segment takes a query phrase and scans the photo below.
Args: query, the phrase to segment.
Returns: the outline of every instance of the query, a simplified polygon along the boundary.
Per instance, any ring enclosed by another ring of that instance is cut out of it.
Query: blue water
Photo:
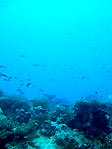
[[[4,74],[12,78],[7,81],[8,77],[0,76],[0,88],[4,90],[6,93],[16,95],[21,95],[27,98],[41,97],[45,94],[55,94],[64,100],[74,101],[78,98],[96,94],[106,100],[111,97],[112,91],[112,18],[111,20],[112,12],[112,1],[108,0],[81,0],[77,1],[73,0],[66,1],[62,0],[50,1],[52,0],[44,0],[40,1],[36,0],[1,0],[0,3],[0,65],[6,67],[0,67],[0,74]],[[28,86],[27,88],[28,83],[32,83]]]

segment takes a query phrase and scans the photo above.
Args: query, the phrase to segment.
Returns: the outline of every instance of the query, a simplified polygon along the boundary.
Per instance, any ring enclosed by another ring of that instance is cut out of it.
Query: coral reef
[[[102,138],[103,140],[106,136],[107,135],[112,132],[111,127],[111,123],[109,122],[110,116],[108,109],[108,107],[105,103],[101,103],[95,100],[94,100],[87,102],[83,101],[77,102],[74,107],[74,114],[75,114],[74,118],[70,121],[68,122],[68,126],[73,129],[78,129],[80,131],[85,132],[83,133],[87,136],[86,137],[93,139],[97,138],[101,141],[103,141]]]
[[[111,103],[107,103],[101,102],[95,99],[89,101],[83,100],[78,100],[75,104],[70,106],[66,106],[59,104],[53,103],[47,98],[28,100],[21,97],[13,96],[8,96],[1,93],[0,100],[0,149],[21,149],[19,148],[28,149],[42,149],[46,148],[55,149],[94,149],[98,148],[99,149],[106,149],[104,148],[111,149],[112,147],[112,112]]]

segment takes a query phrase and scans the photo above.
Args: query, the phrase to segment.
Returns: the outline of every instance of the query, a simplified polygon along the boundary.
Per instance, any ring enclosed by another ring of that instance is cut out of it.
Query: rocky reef
[[[22,97],[4,95],[1,90],[0,97],[0,149],[58,149],[111,149],[112,147],[112,103],[106,103],[99,101],[97,99],[85,100],[87,99],[79,100],[73,105],[69,106],[65,106],[58,103],[53,102],[47,97],[28,100]]]

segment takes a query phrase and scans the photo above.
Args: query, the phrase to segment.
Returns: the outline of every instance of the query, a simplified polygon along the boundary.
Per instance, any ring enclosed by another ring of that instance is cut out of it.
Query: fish
[[[34,67],[39,67],[41,65],[39,64],[33,64]]]
[[[9,76],[5,74],[0,72],[0,77],[4,77],[4,81],[9,81],[13,78],[10,76],[9,78]]]
[[[9,77],[8,76],[7,81],[10,81],[12,78],[13,77]]]
[[[0,68],[6,68],[6,66],[2,65],[0,65]]]
[[[95,94],[98,94],[97,90],[96,92],[95,90]]]
[[[34,87],[36,87],[35,83],[33,86]]]
[[[20,86],[24,86],[24,83],[21,83]]]
[[[4,81],[8,81],[8,79],[4,78]]]
[[[28,87],[33,83],[30,82],[25,85]]]
[[[9,77],[9,79],[12,79],[12,77]]]
[[[86,76],[82,76],[81,79],[84,79],[85,77]]]
[[[30,81],[31,79],[29,77],[27,81]]]
[[[7,78],[9,77],[5,74],[4,73],[0,73],[0,78],[2,76],[6,78]]]
[[[43,92],[45,91],[41,88],[38,89],[42,92]]]
[[[23,80],[20,80],[20,82],[23,82]]]
[[[25,58],[26,56],[22,54],[21,53],[20,57]]]
[[[20,91],[19,87],[17,90],[18,91]]]
[[[19,88],[17,90],[20,94],[21,95],[25,94],[24,93],[24,91]]]

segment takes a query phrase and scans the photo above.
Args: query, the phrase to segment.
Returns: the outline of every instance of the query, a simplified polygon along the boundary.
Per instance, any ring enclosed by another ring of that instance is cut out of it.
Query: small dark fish
[[[86,76],[82,76],[81,79],[84,79],[85,77]]]
[[[9,77],[8,76],[7,81],[10,81],[12,78],[13,77]]]
[[[35,83],[33,86],[34,87],[36,87]]]
[[[9,76],[8,78],[6,77],[5,76],[4,81],[10,81],[11,79]]]
[[[20,86],[24,86],[23,82],[22,84],[21,82]]]
[[[34,67],[39,67],[41,65],[39,64],[33,64]]]
[[[0,65],[0,68],[6,68],[6,66],[2,65]]]
[[[30,82],[25,85],[28,87],[32,84],[32,82],[31,84]]]
[[[22,54],[21,53],[20,57],[25,58],[26,56]]]
[[[31,79],[29,77],[27,81],[30,81]]]
[[[43,92],[45,91],[41,88],[38,89],[42,92]]]
[[[4,81],[8,81],[8,79],[4,78]]]
[[[2,76],[7,78],[9,77],[5,74],[1,73],[0,76]]]
[[[95,93],[96,94],[98,94],[97,90]]]
[[[17,90],[18,91],[20,91],[19,87]]]
[[[18,88],[17,91],[21,94],[19,95],[23,95],[24,94],[24,90],[23,92],[22,90]]]
[[[108,72],[112,72],[109,70],[105,71]]]
[[[23,80],[20,80],[20,82],[23,82]]]

